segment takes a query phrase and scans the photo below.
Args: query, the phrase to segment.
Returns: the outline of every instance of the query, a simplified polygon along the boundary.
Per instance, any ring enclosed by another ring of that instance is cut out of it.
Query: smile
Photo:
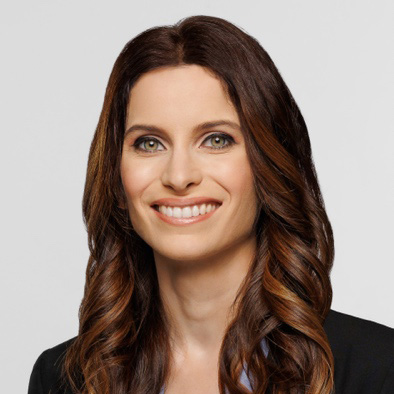
[[[213,203],[185,206],[181,207],[173,206],[157,205],[153,205],[152,207],[159,218],[164,221],[170,224],[181,225],[186,225],[199,222],[203,220],[207,219],[212,216],[215,211],[219,208],[221,204],[212,202]]]

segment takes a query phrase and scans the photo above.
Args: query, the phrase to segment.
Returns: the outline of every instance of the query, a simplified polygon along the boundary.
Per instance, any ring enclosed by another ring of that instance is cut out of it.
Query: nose
[[[170,156],[169,154],[168,160],[165,164],[162,172],[161,179],[163,185],[172,189],[177,192],[182,192],[191,187],[200,183],[202,179],[202,168],[198,161],[198,158],[194,157],[188,150],[183,148],[178,151],[174,150]]]

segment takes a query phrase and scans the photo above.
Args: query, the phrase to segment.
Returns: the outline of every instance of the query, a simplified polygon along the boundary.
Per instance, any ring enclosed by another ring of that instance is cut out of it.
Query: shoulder
[[[394,392],[394,329],[377,323],[331,310],[326,319],[324,326],[335,359],[335,381],[336,393],[357,394],[390,394]],[[65,353],[75,339],[75,337],[46,350],[37,358],[30,378],[28,394],[70,394],[66,389],[61,389],[61,370]]]
[[[331,310],[326,319],[324,327],[335,359],[335,381],[337,392],[367,394],[371,393],[384,394],[394,392],[394,329],[378,323]]]
[[[338,357],[346,356],[349,350],[356,351],[359,356],[363,352],[368,355],[380,356],[377,358],[381,361],[387,358],[394,362],[394,329],[378,323],[331,310],[328,315],[325,322],[324,328],[326,332],[332,348],[336,352]]]
[[[61,381],[61,373],[65,354],[68,348],[75,339],[75,337],[68,340],[42,352],[34,364],[29,383],[28,394],[45,394],[49,393],[54,394],[67,394],[71,392],[64,388]]]

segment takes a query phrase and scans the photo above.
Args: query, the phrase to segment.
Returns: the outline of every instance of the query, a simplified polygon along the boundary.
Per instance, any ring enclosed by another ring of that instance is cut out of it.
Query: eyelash
[[[210,135],[209,135],[204,141],[217,137],[221,137],[223,138],[228,142],[224,145],[220,147],[208,147],[208,149],[215,150],[219,150],[227,148],[231,146],[235,143],[234,139],[229,135],[224,133],[215,133]],[[139,148],[141,147],[138,146],[147,141],[155,141],[160,144],[161,144],[161,142],[155,138],[147,136],[144,136],[137,139],[132,146],[135,148],[133,149],[140,151],[149,153],[153,153],[157,152],[154,150],[150,150]]]

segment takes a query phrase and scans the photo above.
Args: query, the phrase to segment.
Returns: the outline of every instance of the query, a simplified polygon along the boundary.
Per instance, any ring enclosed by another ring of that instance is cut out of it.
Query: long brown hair
[[[241,394],[249,392],[239,382],[240,366],[247,365],[254,393],[331,393],[333,389],[333,357],[323,326],[331,305],[332,291],[329,275],[334,257],[334,249],[332,229],[326,213],[313,162],[307,127],[296,103],[270,57],[255,39],[228,21],[210,16],[191,16],[173,25],[148,29],[127,43],[116,61],[107,86],[103,107],[90,150],[83,202],[83,212],[88,234],[90,253],[86,274],[85,294],[81,304],[79,333],[66,353],[63,375],[76,393],[122,394],[129,393],[147,394],[158,393],[169,375],[170,346],[168,338],[169,326],[160,297],[152,250],[133,229],[127,210],[123,208],[125,197],[120,178],[120,163],[125,127],[126,111],[130,90],[141,75],[160,67],[187,64],[199,65],[213,72],[221,81],[238,113],[245,139],[259,205],[254,227],[257,241],[256,254],[242,288],[238,293],[236,313],[224,336],[219,359],[219,384],[221,393]],[[264,338],[269,348],[268,357],[264,354],[260,345]]]

